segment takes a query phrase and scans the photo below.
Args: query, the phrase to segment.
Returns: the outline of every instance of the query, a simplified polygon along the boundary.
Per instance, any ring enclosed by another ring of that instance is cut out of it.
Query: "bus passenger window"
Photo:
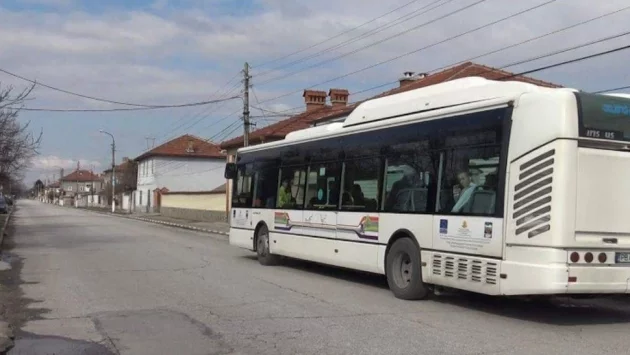
[[[441,200],[445,202],[443,212],[457,214],[465,214],[491,216],[495,214],[498,189],[498,177],[499,155],[487,157],[487,148],[481,149],[472,149],[466,152],[463,160],[453,158],[462,158],[462,151],[450,153],[451,160],[445,165],[449,167],[445,173],[445,180],[446,186],[443,186]]]
[[[372,158],[355,160],[345,162],[345,176],[343,188],[342,201],[341,209],[351,211],[377,211],[379,204],[379,174],[381,163],[381,159],[377,157]]]
[[[274,208],[276,203],[276,191],[278,184],[278,171],[277,166],[273,165],[273,163],[264,163],[256,165],[256,172],[254,178],[254,197],[253,208]]]
[[[328,163],[324,164],[312,164],[309,168],[306,190],[307,209],[322,209],[324,210],[337,209],[339,198],[340,188],[339,183],[340,175],[340,163]]]
[[[246,164],[248,165],[239,166],[238,168],[237,177],[234,184],[234,188],[232,202],[233,207],[247,208],[252,207],[252,178],[253,172],[251,171],[252,167],[252,164]]]
[[[433,176],[430,171],[431,167],[428,161],[424,162],[418,161],[411,161],[400,159],[389,159],[385,180],[385,211],[394,212],[428,212],[428,207],[431,206],[431,189],[433,185]]]
[[[304,202],[304,186],[306,173],[304,168],[283,168],[281,171],[281,177],[276,200],[276,207],[286,209],[302,209]]]

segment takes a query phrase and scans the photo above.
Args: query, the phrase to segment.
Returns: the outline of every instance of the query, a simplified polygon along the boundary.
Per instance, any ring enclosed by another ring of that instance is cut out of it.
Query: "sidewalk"
[[[229,235],[229,224],[225,222],[213,222],[189,220],[173,218],[154,213],[148,214],[132,214],[124,212],[120,212],[112,213],[110,208],[88,207],[82,207],[80,209],[118,216],[125,218],[133,219],[185,229],[226,236]]]
[[[127,214],[126,217],[149,222],[172,226],[180,228],[200,231],[208,233],[224,235],[227,236],[229,233],[229,224],[225,222],[211,222],[187,220],[174,218],[158,215],[151,215],[145,216],[141,215]]]
[[[11,327],[7,321],[3,320],[4,318],[0,320],[0,353],[3,353],[9,349],[14,345],[13,341],[14,335]],[[8,214],[4,215],[0,215],[0,252],[4,239],[4,235],[10,219],[10,217],[14,210],[16,206],[12,206]],[[10,264],[2,260],[0,256],[0,271],[10,270],[11,266]],[[2,310],[2,306],[0,306],[0,315],[4,315],[4,310]],[[4,285],[0,285],[0,289],[2,289]],[[1,298],[4,302],[4,297],[0,297]]]

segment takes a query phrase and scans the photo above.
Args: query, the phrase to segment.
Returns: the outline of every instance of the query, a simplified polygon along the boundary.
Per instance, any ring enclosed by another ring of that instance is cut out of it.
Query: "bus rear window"
[[[625,141],[630,141],[630,99],[626,98],[597,94],[577,93],[580,116],[580,136],[590,138]]]

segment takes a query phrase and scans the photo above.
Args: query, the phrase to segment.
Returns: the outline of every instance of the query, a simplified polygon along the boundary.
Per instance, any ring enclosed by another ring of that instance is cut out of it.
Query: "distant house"
[[[186,134],[163,144],[145,153],[134,159],[137,163],[137,189],[134,193],[133,200],[133,210],[137,212],[155,212],[159,211],[161,193],[171,191],[178,192],[211,191],[225,184],[224,174],[225,157],[218,145],[212,143],[195,136]]]
[[[61,184],[58,180],[47,185],[45,189],[45,201],[48,203],[58,203],[58,200],[61,195]]]
[[[61,189],[64,199],[73,199],[74,203],[80,202],[87,206],[88,198],[93,199],[103,188],[103,181],[102,177],[88,170],[82,170],[78,169],[60,179]]]
[[[115,188],[115,195],[116,205],[125,210],[129,210],[132,204],[132,193],[136,190],[137,182],[137,163],[127,157],[124,157],[121,164],[115,166],[115,176],[114,180]],[[103,205],[111,206],[112,190],[111,186],[112,182],[112,169],[110,168],[103,171],[102,178],[103,176],[104,186],[101,192],[100,204]]]
[[[496,80],[507,77],[512,81],[519,81],[545,87],[557,88],[562,86],[532,78],[523,76],[511,76],[513,73],[479,64],[466,62],[432,74],[416,74],[412,72],[406,72],[399,80],[398,86],[368,99],[349,104],[349,91],[344,89],[331,89],[327,92],[314,90],[304,90],[303,94],[305,106],[304,112],[254,131],[249,134],[249,144],[253,145],[281,140],[289,133],[299,130],[319,125],[341,122],[362,102],[372,99],[396,94],[453,80],[468,77],[481,77],[491,80]],[[238,148],[243,147],[244,140],[242,135],[223,142],[220,147],[227,152],[226,158],[228,162],[233,161]],[[231,201],[232,183],[228,180],[226,212],[231,208]],[[331,104],[326,104],[328,98]]]

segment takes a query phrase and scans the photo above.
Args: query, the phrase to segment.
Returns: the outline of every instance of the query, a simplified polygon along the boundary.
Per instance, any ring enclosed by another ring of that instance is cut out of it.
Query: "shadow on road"
[[[385,276],[381,275],[342,268],[325,265],[296,259],[284,258],[280,266],[316,274],[355,283],[382,289],[388,289],[387,281]],[[258,263],[256,255],[247,255],[242,258],[257,264]]]
[[[521,298],[490,296],[462,291],[450,291],[444,294],[432,296],[430,300],[421,302],[435,302],[504,317],[519,319],[526,321],[563,326],[630,323],[630,297],[615,297],[579,300],[562,297],[550,297],[528,300]],[[285,258],[281,265],[285,267],[380,289],[388,289],[387,281],[385,276],[351,270],[294,259]],[[255,255],[248,255],[242,257],[249,262],[257,264],[257,259]]]
[[[435,297],[433,301],[475,310],[499,316],[513,318],[533,322],[562,326],[617,324],[630,323],[630,300],[619,298],[599,298],[578,300],[562,296],[539,298],[531,300],[525,300],[521,298],[495,297],[465,292],[459,292],[454,294]]]

